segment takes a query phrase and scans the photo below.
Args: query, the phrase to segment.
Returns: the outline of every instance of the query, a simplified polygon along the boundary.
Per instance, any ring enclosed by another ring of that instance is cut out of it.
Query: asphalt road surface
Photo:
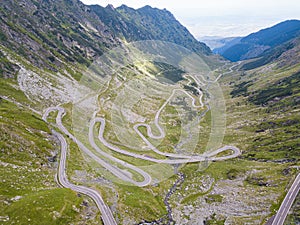
[[[280,207],[272,223],[272,225],[283,225],[289,211],[299,191],[300,187],[300,174],[298,174],[294,182],[289,190]]]
[[[46,110],[43,116],[43,120],[47,121],[50,112],[58,111],[56,119],[56,125],[60,130],[77,144],[79,148],[94,160],[117,177],[126,182],[128,182],[140,187],[149,185],[151,182],[151,176],[141,169],[131,164],[114,157],[100,148],[95,142],[94,137],[94,128],[96,123],[100,123],[100,126],[98,138],[105,146],[112,150],[128,156],[158,163],[173,164],[180,164],[192,162],[214,161],[218,161],[230,159],[238,156],[242,153],[237,147],[231,146],[225,146],[212,152],[199,155],[188,156],[180,154],[164,153],[155,148],[144,136],[138,129],[138,126],[145,126],[149,137],[157,139],[164,138],[165,136],[164,130],[160,127],[159,122],[160,113],[174,95],[175,91],[183,91],[186,95],[192,99],[192,103],[194,107],[203,107],[202,94],[199,99],[200,106],[197,106],[195,99],[190,94],[183,90],[178,90],[176,89],[155,115],[154,123],[160,132],[160,135],[156,136],[152,133],[150,126],[147,124],[139,124],[133,127],[134,129],[153,151],[159,154],[167,157],[167,159],[156,159],[148,156],[136,154],[119,148],[107,142],[103,137],[105,126],[105,118],[95,118],[96,112],[94,115],[89,125],[89,136],[88,138],[90,145],[105,158],[101,158],[89,149],[66,129],[62,123],[62,119],[65,114],[65,110],[61,107],[51,107]],[[68,188],[86,195],[93,199],[102,213],[102,218],[105,225],[115,225],[116,222],[110,209],[104,202],[100,194],[96,191],[87,187],[74,185],[68,181],[66,174],[66,159],[68,146],[64,137],[59,133],[52,131],[58,138],[61,144],[61,157],[58,174],[58,181],[63,187]],[[143,176],[144,180],[139,182],[132,179],[132,175],[129,171],[125,171],[116,166],[115,164],[120,165],[136,172]],[[217,157],[217,154],[227,150],[231,150],[233,154]],[[298,183],[295,189],[299,190],[299,180]],[[216,80],[215,82],[222,76],[220,75]],[[231,67],[229,72],[231,72],[233,67]],[[300,178],[297,177],[298,181]]]
[[[96,122],[100,122],[99,136],[98,137],[99,139],[102,143],[104,145],[112,150],[122,154],[149,161],[158,163],[173,164],[177,164],[194,162],[213,161],[219,161],[237,157],[241,154],[241,152],[237,147],[231,146],[225,146],[210,153],[205,153],[201,155],[188,156],[186,155],[167,153],[163,153],[159,151],[145,138],[142,139],[152,148],[150,149],[154,150],[158,154],[174,158],[177,158],[175,159],[157,159],[134,153],[123,150],[115,146],[114,146],[106,141],[103,136],[105,127],[105,119],[101,118],[96,118],[92,120],[91,125],[94,126]],[[220,153],[227,150],[232,150],[233,154],[221,157],[213,157]],[[90,140],[93,144],[94,143],[93,136],[90,135]],[[140,133],[137,129],[136,132]]]
[[[62,135],[53,130],[53,134],[58,138],[61,144],[61,154],[58,172],[58,180],[59,182],[63,187],[72,189],[72,190],[86,195],[92,198],[100,210],[102,215],[102,219],[105,225],[115,225],[117,224],[110,209],[104,202],[102,198],[98,192],[90,188],[75,185],[69,182],[66,175],[66,167],[67,149],[68,149],[66,140],[65,139]]]
[[[79,147],[80,149],[94,160],[99,164],[105,168],[117,177],[126,182],[128,182],[140,187],[149,185],[151,181],[151,177],[146,173],[143,170],[142,176],[144,177],[144,181],[140,182],[138,182],[132,179],[132,178],[127,171],[124,171],[101,158],[96,155],[89,149],[80,141],[65,128],[62,123],[62,117],[64,116],[65,112],[64,108],[58,107],[49,107],[44,114],[43,118],[46,122],[46,119],[50,112],[54,111],[58,111],[58,114],[56,118],[56,124],[60,130],[62,132],[75,142]],[[119,163],[119,164],[136,171],[139,173],[140,169],[134,166],[107,154],[105,157],[107,156],[113,161]],[[91,142],[93,143],[89,143],[94,147],[95,147],[95,143]],[[99,150],[98,146],[96,150]],[[102,151],[102,155],[104,156],[104,154]]]

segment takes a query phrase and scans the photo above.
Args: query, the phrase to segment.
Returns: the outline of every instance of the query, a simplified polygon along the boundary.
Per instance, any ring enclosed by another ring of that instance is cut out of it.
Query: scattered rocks
[[[21,196],[16,196],[13,198],[11,198],[11,201],[17,201],[21,199],[23,197]]]
[[[174,194],[178,187],[180,187],[184,181],[185,177],[186,176],[182,173],[178,173],[178,179],[173,185],[170,189],[166,196],[164,200],[164,202],[167,208],[168,216],[169,220],[168,224],[176,223],[174,222],[172,215],[172,209],[169,202],[171,196]]]
[[[207,221],[225,221],[224,224],[241,224],[241,220],[245,224],[260,224],[264,218],[269,214],[269,208],[272,203],[279,195],[274,192],[265,192],[266,186],[259,187],[260,191],[250,186],[245,186],[244,184],[246,177],[244,176],[239,176],[235,179],[229,180],[229,179],[217,181],[208,193],[198,197],[192,204],[186,205],[177,205],[173,210],[173,217],[177,224],[194,224],[205,225]],[[173,200],[177,201],[178,199]]]
[[[0,216],[0,222],[6,222],[10,220],[9,216]]]
[[[169,189],[167,194],[164,200],[167,210],[167,215],[157,220],[153,221],[144,221],[138,224],[139,225],[172,225],[176,224],[175,220],[173,218],[173,214],[171,205],[169,201],[171,197],[178,189],[181,186],[185,179],[185,176],[182,172],[178,173],[178,178],[170,189]]]

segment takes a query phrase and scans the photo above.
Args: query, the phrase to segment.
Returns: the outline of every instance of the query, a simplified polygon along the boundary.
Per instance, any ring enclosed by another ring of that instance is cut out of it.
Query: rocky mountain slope
[[[259,57],[263,55],[267,50],[271,50],[278,46],[299,36],[300,34],[300,20],[288,20],[266,29],[261,30],[255,33],[253,33],[243,38],[237,43],[232,46],[226,47],[226,45],[220,49],[214,50],[218,52],[223,56],[228,59],[232,61],[237,61],[242,60]]]
[[[278,60],[283,64],[287,64],[291,66],[298,63],[299,61],[299,56],[298,52],[300,40],[300,36],[289,41],[270,49],[261,54],[260,57],[249,60],[247,64],[246,62],[243,66],[243,69],[248,70],[256,68]]]
[[[105,32],[108,28],[99,20],[95,14],[91,13],[89,8],[76,0],[64,1],[61,0],[57,1],[3,1],[0,3],[1,15],[1,45],[23,58],[27,60],[34,66],[51,70],[56,71],[67,63],[84,64],[88,65],[90,61],[97,55],[101,54],[106,48],[116,45],[121,42],[116,38],[114,38],[112,32]]]
[[[112,29],[114,34],[129,41],[156,40],[160,40],[175,43],[196,52],[208,55],[211,54],[211,50],[204,44],[196,40],[185,27],[180,24],[170,12],[166,10],[162,10],[148,6],[135,10],[125,5],[123,5],[115,9],[110,5],[105,8],[98,5],[92,5],[90,10],[94,11],[105,24]]]
[[[250,151],[247,157],[255,159],[287,162],[288,161],[299,161],[299,156],[298,152],[300,147],[299,142],[299,135],[297,130],[300,122],[297,117],[299,116],[300,92],[299,86],[300,82],[300,43],[298,39],[289,50],[285,50],[278,58],[274,56],[274,60],[263,66],[258,66],[251,70],[243,71],[243,67],[248,67],[249,63],[246,61],[242,63],[241,68],[243,75],[238,81],[234,82],[233,90],[229,93],[234,99],[237,98],[246,100],[249,103],[256,106],[265,113],[265,119],[258,123],[255,132],[259,135],[248,143],[253,146],[248,148]],[[266,151],[272,152],[270,158],[267,157]]]
[[[83,65],[89,65],[90,62],[109,48],[119,45],[125,40],[128,42],[142,40],[165,40],[187,47],[200,54],[211,54],[210,49],[204,44],[197,41],[174,17],[170,12],[147,7],[136,10],[123,6],[116,10],[112,7],[91,6],[87,6],[77,0],[55,0],[44,1],[26,0],[18,2],[11,0],[7,1],[1,1],[0,8],[1,45],[14,52],[29,61],[32,65],[45,68],[55,72],[60,68],[64,67],[66,63],[71,63]],[[7,72],[9,68],[14,74],[14,68],[1,60],[1,68]],[[148,21],[147,24],[141,22]]]

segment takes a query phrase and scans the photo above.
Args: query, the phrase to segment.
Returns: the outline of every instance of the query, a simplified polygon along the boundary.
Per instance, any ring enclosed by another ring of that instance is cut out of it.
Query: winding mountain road
[[[102,219],[105,225],[117,225],[117,224],[110,209],[109,208],[104,202],[100,194],[96,191],[90,188],[89,188],[82,186],[75,185],[69,182],[65,171],[66,170],[67,150],[68,146],[64,136],[53,130],[52,131],[52,132],[59,140],[61,144],[61,153],[59,166],[58,171],[58,180],[59,182],[63,187],[72,189],[72,190],[86,195],[92,198],[100,210],[102,215]]]
[[[193,162],[214,161],[219,161],[237,157],[241,154],[241,151],[237,148],[233,146],[225,146],[210,153],[206,154],[190,156],[179,154],[163,153],[157,150],[155,150],[156,153],[173,158],[181,158],[179,159],[158,159],[152,158],[147,156],[134,153],[123,150],[118,147],[114,146],[106,141],[103,136],[105,127],[105,119],[101,118],[96,118],[92,120],[91,125],[95,125],[96,122],[100,122],[99,136],[98,137],[102,144],[114,151],[129,156],[157,163],[172,164],[180,164]],[[227,156],[221,157],[212,157],[226,150],[232,150],[233,154]],[[146,138],[145,140],[152,146],[153,146],[153,149],[156,149]],[[94,142],[93,138],[90,134],[89,138],[90,138],[92,142]]]
[[[225,146],[209,153],[205,153],[201,155],[188,155],[168,153],[161,152],[148,141],[148,139],[137,129],[141,126],[146,127],[148,136],[154,139],[160,139],[165,137],[165,133],[163,129],[159,124],[159,119],[161,112],[175,94],[176,91],[184,92],[188,97],[192,99],[192,105],[197,108],[205,106],[202,101],[203,94],[200,89],[197,89],[200,94],[199,100],[200,106],[196,105],[196,101],[193,96],[184,90],[178,89],[174,89],[171,95],[157,112],[154,119],[154,123],[160,134],[156,135],[153,134],[151,128],[148,124],[138,124],[133,127],[137,133],[150,148],[151,150],[168,158],[165,159],[158,159],[143,155],[138,154],[121,149],[111,144],[104,139],[105,122],[106,122],[104,118],[96,118],[96,111],[94,114],[90,122],[89,127],[88,140],[91,147],[98,153],[97,155],[88,148],[65,128],[62,123],[62,119],[65,114],[64,108],[58,106],[46,109],[43,115],[43,120],[47,122],[47,118],[50,112],[58,111],[56,118],[56,125],[60,131],[76,143],[81,150],[103,167],[122,180],[141,187],[151,184],[151,176],[146,172],[140,168],[117,158],[104,151],[95,143],[94,136],[94,131],[96,123],[100,123],[98,138],[102,144],[111,150],[125,155],[140,159],[157,163],[172,164],[181,164],[193,162],[214,161],[219,161],[234,158],[240,155],[241,151],[236,146]],[[63,187],[68,188],[91,197],[96,203],[102,214],[102,218],[105,225],[115,225],[116,222],[110,209],[104,202],[100,194],[96,191],[87,187],[75,185],[69,182],[66,175],[66,162],[68,145],[63,135],[55,131],[52,131],[54,135],[58,138],[61,144],[61,157],[58,172],[58,181]],[[143,181],[138,181],[134,180],[132,175],[129,171],[120,169],[116,164],[134,171],[139,174],[144,178]],[[231,150],[232,154],[219,157],[217,155],[227,150]],[[106,160],[98,156],[100,153]],[[233,67],[229,68],[231,72]],[[189,84],[192,82],[189,79]],[[219,76],[216,81],[221,77]],[[194,80],[198,83],[196,79]]]
[[[212,152],[199,155],[188,155],[169,153],[165,153],[160,151],[150,143],[150,142],[138,129],[138,127],[143,126],[147,128],[148,137],[155,139],[160,139],[165,137],[165,133],[163,129],[159,124],[159,118],[162,111],[174,95],[176,91],[181,91],[191,98],[193,106],[196,107],[203,107],[202,94],[199,99],[200,103],[200,106],[195,105],[195,100],[186,90],[174,89],[171,95],[156,113],[154,120],[154,122],[160,134],[156,136],[152,132],[151,127],[147,124],[138,124],[134,126],[134,129],[137,133],[150,148],[151,149],[158,154],[171,158],[169,159],[156,159],[148,156],[132,153],[114,146],[106,141],[103,136],[105,127],[105,118],[94,118],[96,114],[95,112],[89,126],[89,132],[88,137],[90,145],[100,154],[111,161],[130,169],[136,172],[142,176],[144,180],[140,182],[133,180],[128,171],[125,171],[100,158],[91,151],[65,128],[62,123],[62,118],[66,111],[61,107],[51,107],[46,110],[42,118],[46,121],[50,112],[54,111],[58,111],[58,114],[56,118],[56,124],[61,131],[63,133],[69,137],[88,155],[98,163],[120,179],[126,182],[129,182],[140,187],[149,185],[151,182],[151,176],[140,168],[116,158],[104,151],[95,143],[93,130],[96,123],[100,123],[99,133],[98,137],[102,144],[112,150],[125,155],[140,159],[157,163],[174,164],[180,164],[193,162],[214,161],[219,161],[234,158],[241,154],[240,150],[233,146],[225,146]],[[216,155],[226,150],[230,150],[234,153],[221,157],[217,157]],[[229,68],[231,72],[233,67]]]
[[[122,180],[126,182],[129,182],[140,187],[149,185],[151,181],[151,177],[143,171],[142,176],[144,177],[144,181],[140,182],[136,182],[136,181],[132,179],[132,177],[128,175],[128,173],[100,158],[96,155],[89,149],[80,141],[65,128],[62,123],[62,118],[65,114],[65,110],[61,107],[51,107],[47,109],[46,108],[45,114],[44,112],[43,118],[45,121],[51,111],[58,111],[58,114],[56,118],[56,124],[60,130],[60,131],[66,135],[71,139],[78,145],[80,149],[94,160],[113,174]],[[104,154],[104,152],[99,150],[98,145],[96,150],[98,150],[100,154],[107,156],[113,161],[136,171],[139,172],[140,169],[134,166],[116,158],[108,154]],[[90,133],[92,128],[90,128],[89,137],[90,135],[89,139],[91,140],[91,136],[94,136]],[[93,141],[92,143],[89,143],[94,147],[96,147],[96,145]]]
[[[144,180],[145,181],[139,182],[137,182],[131,179],[132,180],[126,180],[137,186],[146,186],[150,184],[151,182],[151,176],[147,173],[141,169],[133,165],[121,160],[116,158],[105,152],[100,149],[95,142],[94,137],[93,129],[97,121],[104,121],[105,123],[104,119],[100,118],[96,119],[93,119],[90,124],[89,131],[89,141],[92,147],[99,153],[105,157],[123,166],[133,170],[143,176]],[[100,140],[104,145],[113,150],[118,148],[116,148],[109,144],[102,138]],[[102,136],[103,135],[104,129],[102,132]]]

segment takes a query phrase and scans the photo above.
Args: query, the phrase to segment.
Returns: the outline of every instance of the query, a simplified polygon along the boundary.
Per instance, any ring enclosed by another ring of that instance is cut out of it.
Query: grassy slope
[[[286,190],[289,186],[294,177],[296,170],[292,167],[299,164],[300,157],[299,134],[299,128],[300,124],[299,117],[299,78],[300,64],[282,68],[277,65],[270,65],[246,72],[240,72],[226,76],[222,80],[224,92],[227,98],[227,134],[224,141],[229,144],[235,144],[243,150],[243,154],[238,161],[246,163],[246,165],[254,165],[264,164],[265,169],[260,170],[258,174],[247,176],[246,181],[250,184],[258,187],[269,186],[273,186],[281,197],[275,201],[271,208],[272,212],[279,207],[279,203],[283,198]],[[238,170],[245,170],[241,166]]]
[[[300,79],[299,72],[294,72],[300,69],[298,65],[294,69],[283,71],[271,71],[263,74],[258,71],[249,73],[242,78],[233,85],[233,90],[230,94],[235,96],[232,101],[233,108],[230,106],[230,116],[235,123],[233,126],[241,133],[247,134],[248,145],[244,157],[248,159],[265,161],[269,160],[276,161],[290,161],[295,163],[299,161],[299,128],[300,124],[299,115],[299,85]],[[249,81],[249,79],[256,80],[255,82]],[[269,83],[263,83],[266,79]],[[239,85],[245,83],[248,85]]]
[[[56,172],[56,163],[52,163],[48,161],[48,157],[51,157],[53,152],[57,151],[57,147],[51,137],[49,128],[39,117],[24,107],[15,105],[14,103],[1,99],[0,102],[0,125],[1,129],[0,136],[1,162],[0,166],[1,174],[0,195],[1,219],[1,223],[6,224],[66,224],[81,221],[80,214],[84,215],[83,210],[86,208],[80,204],[84,201],[83,197],[78,197],[75,192],[68,189],[62,189],[58,187],[54,179]],[[2,90],[7,94],[23,103],[26,101],[26,97],[16,90],[9,92],[11,86],[7,85],[1,80]],[[13,199],[17,196],[22,196],[19,200]],[[22,98],[24,102],[20,101]]]

